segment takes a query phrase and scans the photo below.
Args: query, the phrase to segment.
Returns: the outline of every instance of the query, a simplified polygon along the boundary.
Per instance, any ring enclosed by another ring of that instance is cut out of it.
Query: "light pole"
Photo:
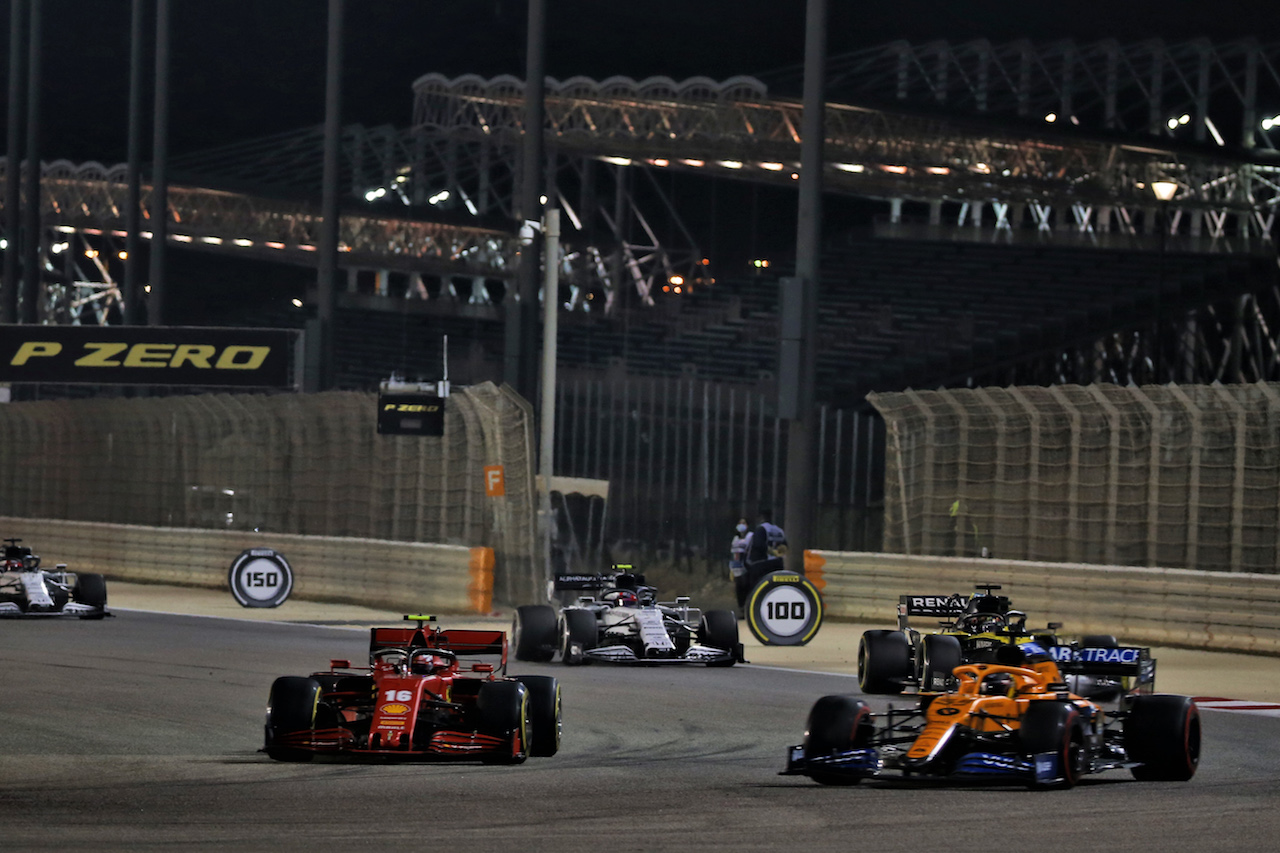
[[[3,280],[0,284],[0,323],[17,323],[19,319],[20,262],[21,198],[20,194],[23,130],[23,100],[25,81],[25,20],[26,4],[21,0],[10,0],[10,57],[8,87],[6,174],[4,205],[4,233],[7,241],[3,269]]]
[[[542,477],[541,510],[543,522],[543,550],[544,580],[550,582],[555,574],[552,562],[552,545],[554,525],[551,498],[554,456],[557,338],[559,302],[559,267],[560,212],[556,207],[546,210],[543,218],[544,274],[543,297],[544,321],[543,325],[539,464]]]
[[[1169,229],[1168,216],[1168,205],[1177,193],[1178,183],[1168,180],[1158,180],[1151,183],[1152,190],[1159,203],[1158,227],[1160,232],[1159,238],[1158,283],[1155,302],[1155,333],[1153,339],[1153,350],[1152,361],[1155,384],[1160,384],[1162,368],[1162,334],[1163,320],[1162,316],[1163,292],[1165,281],[1165,255],[1167,235]]]
[[[780,281],[779,415],[788,421],[784,516],[790,539],[786,562],[788,571],[803,573],[804,550],[813,547],[814,484],[817,465],[815,446],[818,433],[815,398],[816,344],[821,250],[824,135],[827,0],[806,0],[801,167],[799,179],[795,277]]]

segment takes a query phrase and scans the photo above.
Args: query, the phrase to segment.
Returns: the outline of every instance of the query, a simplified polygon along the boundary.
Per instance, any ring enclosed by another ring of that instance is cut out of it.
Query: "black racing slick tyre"
[[[567,665],[579,665],[588,661],[585,652],[595,647],[597,639],[597,625],[595,615],[589,610],[570,608],[562,612],[561,623],[560,650],[563,663]]]
[[[864,631],[858,647],[858,676],[860,689],[866,694],[900,694],[903,690],[905,681],[911,674],[911,651],[909,642],[905,634],[899,631],[883,630]]]
[[[549,757],[555,755],[560,748],[562,727],[561,712],[561,689],[557,679],[551,676],[523,675],[515,678],[525,685],[529,694],[528,700],[530,733],[530,755],[537,757]]]
[[[1140,763],[1131,769],[1132,776],[1141,781],[1187,781],[1193,777],[1198,767],[1201,747],[1201,726],[1198,708],[1190,697],[1170,694],[1136,695],[1123,725],[1123,741],[1127,758]]]
[[[1119,647],[1119,643],[1117,639],[1114,635],[1084,635],[1079,642],[1081,646],[1087,648],[1115,648]]]
[[[78,603],[98,608],[100,612],[82,615],[81,619],[104,619],[107,602],[107,587],[103,575],[95,573],[76,573],[76,583],[71,592],[72,599]]]
[[[522,661],[547,662],[553,659],[558,643],[556,610],[548,605],[525,605],[517,607],[512,626],[512,642],[516,659]]]
[[[961,645],[955,636],[936,634],[921,637],[919,652],[919,690],[924,691],[941,692],[950,689],[953,670],[963,663]]]
[[[271,687],[266,715],[264,752],[273,759],[283,761],[310,761],[313,755],[310,751],[291,747],[282,742],[287,735],[309,731],[314,728],[321,690],[321,685],[314,678],[286,676],[275,679]]]
[[[1083,724],[1078,711],[1072,704],[1039,700],[1030,704],[1020,723],[1019,737],[1023,753],[1032,758],[1048,754],[1054,756],[1057,766],[1057,776],[1052,778],[1031,780],[1028,786],[1032,788],[1072,788],[1085,773],[1087,761]]]
[[[482,684],[477,697],[477,706],[483,731],[488,734],[509,739],[510,745],[507,751],[492,754],[482,759],[485,763],[504,764],[521,764],[528,758],[530,745],[529,692],[525,685],[517,681],[495,681]]]
[[[708,663],[708,667],[732,667],[736,662],[740,643],[737,618],[731,610],[712,610],[703,614],[699,630],[699,639],[703,645],[729,652],[732,656],[727,660]]]
[[[814,704],[808,716],[804,739],[804,754],[806,759],[810,760],[847,752],[866,743],[871,731],[870,710],[865,701],[844,695],[829,695],[821,698]],[[812,769],[806,774],[819,784],[836,786],[857,784],[862,777],[831,770]]]

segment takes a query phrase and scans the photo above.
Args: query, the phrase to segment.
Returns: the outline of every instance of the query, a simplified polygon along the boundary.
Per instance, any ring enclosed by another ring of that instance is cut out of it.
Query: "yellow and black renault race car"
[[[1112,635],[1087,635],[1074,642],[1061,642],[1055,632],[1062,626],[1054,622],[1039,630],[1026,627],[1027,614],[1011,608],[1009,597],[996,594],[999,584],[978,584],[973,595],[904,595],[899,598],[897,630],[867,630],[861,638],[858,653],[859,687],[867,694],[896,694],[912,688],[921,692],[946,690],[954,685],[953,669],[964,663],[994,662],[996,652],[1003,647],[1037,643],[1063,668],[1068,683],[1074,691],[1101,701],[1113,700],[1128,692],[1149,692],[1154,688],[1155,662],[1146,648],[1122,647]],[[911,618],[938,619],[936,629],[924,633],[911,625]]]
[[[847,695],[824,696],[810,709],[803,744],[790,747],[783,775],[803,775],[825,785],[848,785],[894,772],[905,776],[1044,787],[1072,787],[1083,775],[1127,768],[1139,780],[1186,781],[1194,775],[1200,759],[1201,731],[1199,711],[1191,697],[1167,694],[1138,694],[1123,697],[1116,709],[1108,710],[1070,691],[1058,666],[1044,650],[1032,644],[1000,647],[995,662],[960,665],[954,671],[956,687],[948,693],[922,694],[914,707],[873,714],[865,700]]]

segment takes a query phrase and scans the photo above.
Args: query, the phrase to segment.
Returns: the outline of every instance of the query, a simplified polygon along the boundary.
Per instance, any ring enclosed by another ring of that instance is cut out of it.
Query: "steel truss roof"
[[[1048,91],[1061,102],[1068,88],[1030,85],[1011,89],[1010,47],[986,51],[978,43],[945,50],[936,45],[906,50],[900,43],[852,58],[835,83],[856,77],[867,90],[883,87],[891,58],[903,93],[922,80],[932,80],[950,111],[918,109],[911,97],[889,108],[828,102],[825,181],[827,191],[884,200],[948,204],[972,221],[1000,229],[1133,234],[1157,221],[1151,182],[1174,179],[1181,189],[1162,219],[1172,231],[1205,238],[1220,249],[1272,239],[1280,190],[1280,159],[1256,146],[1214,147],[1168,138],[1126,136],[1124,118],[1133,112],[1117,69],[1114,110],[1106,87],[1103,129],[1000,118],[997,109],[1014,92],[1015,111],[1027,117]],[[615,203],[609,207],[584,191],[577,203],[561,185],[557,199],[574,227],[566,233],[565,277],[578,307],[590,282],[603,283],[607,306],[624,281],[648,301],[653,283],[699,255],[683,226],[660,230],[679,234],[685,246],[662,245],[649,221],[656,215],[679,226],[679,216],[654,181],[648,191],[667,209],[642,211],[626,173],[671,170],[792,186],[799,168],[801,103],[770,95],[765,83],[753,78],[636,81],[617,78],[548,80],[545,128],[549,170],[586,189],[600,161],[611,164]],[[431,73],[414,81],[414,125],[409,129],[349,127],[343,133],[343,183],[350,190],[339,236],[349,265],[505,280],[513,276],[519,247],[512,216],[523,126],[523,81],[516,78],[445,77]],[[319,221],[314,197],[318,189],[320,131],[311,129],[175,159],[170,194],[173,238],[310,263]],[[1136,81],[1142,55],[1163,56],[1186,84],[1188,56],[1208,57],[1225,71],[1196,77],[1198,94],[1240,89],[1242,97],[1276,76],[1273,48],[1174,46],[1162,54],[1147,46],[1077,49],[1057,42],[1029,65],[1047,81],[1053,68],[1093,86],[1070,89],[1074,103],[1092,109],[1082,93],[1097,90],[1096,55],[1114,58]],[[61,162],[45,166],[45,222],[78,229],[123,230],[124,168]],[[985,108],[956,115],[966,91]],[[450,192],[452,212],[429,204],[443,190]],[[990,62],[985,79],[968,67],[976,56]],[[1254,70],[1243,85],[1232,63],[1238,59]]]
[[[399,209],[391,215],[344,211],[339,228],[339,248],[350,265],[422,273],[507,279],[514,277],[519,247],[516,235],[498,229],[407,219]],[[169,188],[169,237],[174,242],[259,256],[283,262],[313,265],[321,219],[318,204],[205,188],[175,185]],[[42,217],[46,225],[63,234],[86,234],[121,240],[125,237],[127,186],[125,165],[106,167],[96,161],[78,165],[59,160],[42,166]],[[68,269],[45,286],[40,315],[76,321],[82,307],[93,308],[100,322],[111,305],[122,297],[108,266],[94,255],[91,270]],[[52,244],[44,245],[46,270],[53,272],[59,259],[51,255]],[[144,217],[149,216],[150,186],[142,187]],[[8,178],[8,161],[0,157],[0,177]],[[76,264],[67,255],[58,265]]]
[[[459,275],[514,276],[514,235],[493,229],[415,220],[399,216],[344,212],[340,220],[339,249],[357,263],[361,259],[388,268]],[[168,188],[170,238],[177,242],[259,249],[277,253],[280,260],[310,263],[309,258],[316,250],[320,221],[319,205],[214,189],[176,185]],[[79,165],[57,160],[42,167],[42,209],[46,220],[79,230],[87,228],[118,231],[124,228],[127,190],[124,166],[105,167],[94,162]],[[149,215],[150,187],[143,187],[144,216]]]
[[[999,45],[982,39],[955,44],[939,40],[919,44],[897,41],[830,57],[825,80],[830,98],[851,102],[932,105],[971,113],[1054,120],[1093,128],[1207,141],[1213,136],[1218,145],[1272,149],[1280,139],[1280,125],[1265,126],[1261,121],[1280,112],[1280,43],[1262,45],[1253,38],[1217,43],[1202,39],[1171,43],[1157,38],[1124,45],[1113,39],[1081,44],[1068,39],[1036,44],[1024,39]],[[760,75],[769,85],[782,90],[799,88],[804,70],[799,65]]]
[[[1079,229],[1132,229],[1133,211],[1156,205],[1149,184],[1160,179],[1176,180],[1182,189],[1174,205],[1210,236],[1270,237],[1280,185],[1280,160],[1255,162],[1242,151],[1216,151],[1164,140],[1139,142],[1080,131],[936,114],[897,112],[847,104],[827,103],[824,187],[829,191],[874,198],[992,204],[998,209],[1024,205],[1026,221],[1036,228],[1056,208]],[[767,95],[761,82],[743,77],[720,84],[701,79],[687,81],[574,78],[547,82],[547,136],[559,150],[639,166],[680,169],[783,184],[792,182],[799,167],[801,103]],[[488,81],[472,76],[451,79],[432,74],[415,81],[415,128],[424,132],[513,140],[523,132],[523,81],[505,76]],[[1001,222],[1019,228],[1006,211]]]

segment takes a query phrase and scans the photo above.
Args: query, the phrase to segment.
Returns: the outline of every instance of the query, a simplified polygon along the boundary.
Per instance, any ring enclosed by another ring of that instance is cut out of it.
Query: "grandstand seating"
[[[817,391],[819,401],[839,406],[859,404],[868,391],[942,386],[997,365],[1086,344],[1109,334],[1150,322],[1158,306],[1168,313],[1189,310],[1275,281],[1275,263],[1254,256],[1022,245],[915,241],[851,236],[830,243],[824,251],[819,313]],[[560,371],[567,376],[618,371],[643,376],[695,375],[705,379],[758,386],[777,371],[778,280],[772,274],[727,277],[680,295],[661,293],[656,308],[632,307],[614,317],[576,312],[561,315],[558,347]],[[383,300],[361,300],[338,311],[335,327],[340,388],[371,388],[395,371],[411,379],[441,376],[440,337],[449,334],[451,379],[464,384],[502,376],[503,331],[500,306],[462,306],[444,301],[417,304],[412,311],[373,310]]]

